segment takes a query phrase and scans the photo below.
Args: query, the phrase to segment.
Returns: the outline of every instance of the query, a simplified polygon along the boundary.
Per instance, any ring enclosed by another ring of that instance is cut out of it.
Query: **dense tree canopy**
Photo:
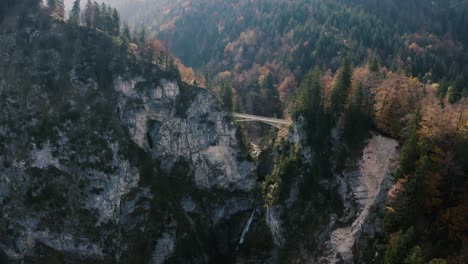
[[[448,4],[441,0],[432,1],[418,0],[413,1],[393,0],[374,1],[370,0],[308,0],[288,1],[284,0],[234,1],[183,0],[167,1],[138,1],[120,0],[111,2],[118,6],[124,17],[132,23],[134,28],[140,28],[145,25],[146,34],[156,36],[167,43],[171,51],[186,65],[201,74],[209,70],[210,78],[199,79],[198,83],[208,87],[219,86],[228,78],[238,96],[238,104],[247,112],[272,115],[282,111],[281,105],[266,109],[258,109],[251,102],[270,99],[259,90],[259,85],[267,74],[271,74],[274,86],[283,100],[283,106],[305,77],[309,69],[318,66],[323,69],[338,70],[342,57],[348,57],[351,65],[361,65],[368,62],[371,70],[375,72],[377,67],[382,66],[394,71],[404,72],[425,81],[438,81],[444,79],[453,87],[450,91],[451,101],[459,100],[466,86],[456,89],[453,84],[457,78],[468,81],[468,58],[466,50],[468,31],[467,13],[468,7],[466,1],[454,0]],[[340,95],[340,89],[336,89],[335,97]]]
[[[460,247],[467,239],[468,222],[466,220],[466,211],[468,207],[468,182],[466,177],[468,170],[466,159],[468,148],[468,112],[466,96],[454,101],[450,92],[443,95],[438,84],[424,84],[419,79],[385,71],[379,67],[375,68],[366,66],[356,68],[351,72],[345,60],[341,68],[334,77],[322,76],[317,68],[307,74],[301,84],[292,103],[295,117],[301,117],[305,120],[309,143],[318,153],[333,155],[333,151],[346,154],[345,157],[352,157],[352,152],[357,150],[371,128],[398,139],[402,144],[395,186],[400,192],[398,198],[389,203],[387,213],[384,220],[386,231],[389,235],[385,254],[383,263],[427,263],[431,258],[443,257],[454,263],[463,259],[459,254]],[[334,151],[331,147],[329,135],[331,127],[336,127],[343,138],[343,145]],[[281,191],[281,178],[267,185]],[[326,160],[317,159],[314,164],[323,168],[327,166]],[[321,100],[321,94],[325,94],[325,108]],[[437,248],[440,243],[444,243],[444,251]],[[438,249],[432,252],[427,252],[432,246]],[[340,165],[340,154],[335,161]],[[444,260],[436,259],[432,262],[437,263]],[[316,173],[323,173],[323,169],[318,169]]]

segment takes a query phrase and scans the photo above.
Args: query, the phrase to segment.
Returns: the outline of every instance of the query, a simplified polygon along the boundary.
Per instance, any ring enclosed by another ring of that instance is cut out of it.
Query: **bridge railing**
[[[238,120],[236,121],[243,122],[251,122],[255,121],[260,122],[280,128],[280,127],[289,126],[293,123],[290,120],[267,117],[259,116],[247,114],[239,113],[232,113],[234,117],[238,118]]]

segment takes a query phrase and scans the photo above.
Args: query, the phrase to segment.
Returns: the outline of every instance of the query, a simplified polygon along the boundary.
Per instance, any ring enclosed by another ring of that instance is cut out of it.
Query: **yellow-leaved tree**
[[[410,78],[399,75],[393,73],[389,73],[386,78],[374,91],[374,110],[375,120],[379,129],[395,138],[400,138],[403,130],[406,126],[412,115],[416,113],[422,93],[422,84],[415,78]]]

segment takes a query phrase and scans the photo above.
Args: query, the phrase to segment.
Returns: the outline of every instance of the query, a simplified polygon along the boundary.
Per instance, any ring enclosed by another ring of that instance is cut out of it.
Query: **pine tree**
[[[164,53],[164,63],[166,70],[168,69],[170,65],[169,62],[169,51],[166,49],[168,49],[166,44],[165,49],[167,50]]]
[[[342,62],[338,75],[337,79],[332,89],[330,100],[331,109],[335,115],[339,114],[344,108],[344,106],[349,88],[351,87],[351,67],[349,59],[345,58]]]
[[[205,65],[204,72],[204,76],[206,85],[206,89],[208,90],[212,90],[212,87],[211,74],[208,68]]]
[[[378,62],[376,57],[374,56],[369,62],[368,67],[371,72],[376,72],[380,69],[379,68]]]
[[[93,28],[94,26],[94,11],[93,4],[91,0],[88,0],[86,5],[85,7],[85,11],[84,15],[85,23],[88,28]]]
[[[415,246],[410,252],[403,262],[406,264],[423,264],[425,263],[421,248],[419,246]]]
[[[112,33],[117,36],[119,35],[120,31],[120,16],[117,10],[117,9],[114,8],[112,11],[112,23],[111,27],[112,29]]]
[[[442,103],[446,95],[449,87],[449,85],[448,81],[444,78],[439,82],[439,86],[437,90],[437,97],[441,99]]]
[[[175,62],[174,57],[170,56],[169,55],[169,59],[168,64],[169,64],[168,69],[169,71],[178,74],[176,75],[180,75],[180,73],[178,69],[177,64]]]
[[[70,23],[74,25],[78,25],[80,24],[79,20],[80,14],[80,0],[75,0],[73,4],[73,6],[71,10],[69,15],[69,19]]]
[[[161,49],[157,58],[158,65],[162,67],[164,67],[164,51]]]
[[[309,112],[314,113],[320,113],[323,111],[322,94],[321,79],[322,77],[320,69],[317,66],[311,73],[311,80],[308,97],[309,104]]]
[[[125,37],[122,37],[122,45],[120,47],[120,53],[121,57],[123,60],[122,65],[126,65],[126,62],[128,58],[129,53],[128,52],[130,45],[129,39]]]
[[[414,240],[415,232],[413,227],[409,227],[404,233],[401,229],[398,233],[396,233],[387,248],[385,252],[384,260],[383,264],[399,264],[403,263],[403,261],[411,243]]]
[[[143,46],[141,46],[140,52],[142,60],[147,63],[151,64],[153,61],[153,56],[154,52],[153,45],[149,42]]]
[[[103,17],[101,11],[100,5],[95,1],[94,1],[92,6],[94,23],[93,28],[96,28],[102,30],[103,22]]]
[[[408,137],[403,146],[401,152],[399,165],[398,176],[403,177],[406,175],[415,171],[416,167],[416,163],[418,159],[419,154],[418,147],[418,129],[421,116],[420,115],[420,110],[418,109],[414,118],[411,125]]]
[[[308,72],[301,83],[298,92],[295,102],[296,108],[293,114],[295,116],[303,116],[306,120],[305,124],[306,124],[307,137],[310,145],[317,149],[321,150],[326,144],[326,139],[329,133],[328,124],[328,119],[324,110],[324,105],[322,93],[323,91],[321,83],[322,79],[322,73],[318,66]]]
[[[365,137],[367,132],[370,127],[370,118],[362,109],[364,98],[363,88],[361,83],[358,83],[350,99],[350,102],[346,109],[345,108],[344,116],[343,137],[346,143],[350,148],[357,149],[360,145]]]
[[[123,34],[121,35],[125,38],[129,41],[130,41],[131,37],[130,30],[128,25],[125,21],[123,29]]]
[[[278,116],[282,114],[281,103],[279,99],[279,94],[274,84],[274,78],[272,74],[268,72],[265,76],[259,86],[260,88],[260,100],[259,105],[262,110],[257,112],[266,115],[276,114]]]
[[[234,103],[234,96],[232,87],[227,82],[223,82],[221,88],[221,95],[222,101],[224,104],[226,110],[229,111],[233,111]]]
[[[146,38],[146,31],[144,26],[142,25],[139,37],[139,42],[140,44],[145,42]]]
[[[99,24],[100,29],[106,32],[110,32],[111,25],[111,21],[110,20],[111,14],[109,13],[107,5],[104,3],[102,3],[100,9],[99,14],[101,15],[100,20],[100,26]]]

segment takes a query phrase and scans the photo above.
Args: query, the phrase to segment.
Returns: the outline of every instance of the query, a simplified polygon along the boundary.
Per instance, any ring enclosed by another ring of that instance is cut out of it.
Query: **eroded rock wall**
[[[177,262],[190,261],[204,263],[214,258],[230,255],[252,208],[256,183],[255,166],[241,141],[232,119],[216,98],[205,90],[184,84],[173,73],[161,71],[158,67],[129,60],[106,34],[76,28],[44,17],[44,22],[33,20],[14,30],[0,30],[0,252],[11,263],[51,263],[55,261],[69,263],[162,263],[171,259]]]

